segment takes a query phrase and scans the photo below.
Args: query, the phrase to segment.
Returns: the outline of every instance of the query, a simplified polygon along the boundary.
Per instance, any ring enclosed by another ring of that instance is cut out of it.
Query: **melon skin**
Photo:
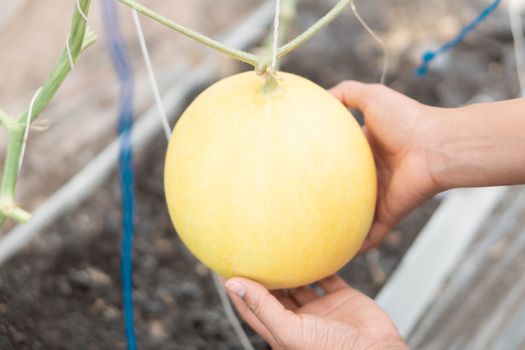
[[[260,91],[265,81],[251,71],[224,78],[201,93],[185,111],[175,128],[167,151],[164,180],[167,203],[171,218],[182,241],[202,263],[225,277],[242,276],[256,281],[271,289],[290,288],[309,284],[336,272],[356,254],[367,234],[373,218],[376,200],[377,182],[373,156],[362,130],[350,112],[326,90],[306,79],[289,73],[279,72],[279,90],[268,95]]]

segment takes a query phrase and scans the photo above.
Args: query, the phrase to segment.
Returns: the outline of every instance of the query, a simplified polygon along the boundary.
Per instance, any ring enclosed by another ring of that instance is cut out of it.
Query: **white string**
[[[39,88],[33,96],[29,106],[26,123],[26,126],[22,143],[21,149],[21,153],[18,166],[18,173],[20,172],[22,165],[25,153],[28,136],[33,112],[33,106],[36,100],[42,89],[43,88]]]
[[[132,13],[143,57],[147,70],[158,111],[159,116],[164,129],[168,142],[171,136],[171,131],[165,109],[161,99],[159,90],[150,58],[149,51],[146,44],[142,27],[137,11],[133,9]],[[254,349],[241,324],[234,312],[228,297],[220,280],[217,274],[213,272],[213,279],[215,287],[219,295],[222,306],[227,318],[240,342],[244,350],[254,350]]]
[[[70,34],[68,34],[68,36],[66,46],[66,50],[70,67],[71,72],[72,71],[74,67],[74,62],[71,50],[70,43]],[[81,8],[79,0],[76,0],[76,6],[78,11],[81,16],[85,21],[87,24],[88,19],[86,15]]]
[[[235,314],[225,290],[218,274],[213,271],[213,278],[215,286],[217,290],[224,310],[228,319],[229,319],[232,326],[242,345],[245,350],[255,350],[243,329],[241,324]]]
[[[66,50],[68,57],[69,64],[70,66],[70,70],[72,71],[74,67],[74,63],[72,54],[70,46],[70,34],[68,34],[68,36],[66,44]]]
[[[165,110],[164,106],[161,99],[159,89],[151,62],[149,52],[145,40],[143,31],[137,11],[133,8],[132,13],[134,22],[139,40],[140,46],[150,82],[152,90],[158,111],[159,117],[165,133],[166,138],[169,141],[171,134],[171,130]]]
[[[351,3],[351,7],[354,14],[360,23],[376,42],[380,45],[382,49],[384,54],[383,59],[382,70],[380,80],[380,84],[385,84],[386,77],[388,72],[389,58],[389,53],[388,49],[386,45],[383,41],[368,25],[360,15],[357,10],[357,9],[355,4],[353,0]]]
[[[279,33],[280,16],[281,6],[281,2],[280,0],[276,0],[275,5],[275,14],[273,28],[274,31],[273,36],[272,57],[272,71],[275,72],[277,67],[277,53],[278,49]]]
[[[521,17],[522,7],[519,1],[511,0],[508,5],[508,10],[509,14],[514,46],[516,65],[517,69],[520,88],[521,97],[525,97],[525,38],[523,32],[523,25]]]
[[[79,0],[76,0],[76,2],[77,8],[80,14],[87,23],[88,19],[86,15],[83,11],[80,5],[80,4]]]

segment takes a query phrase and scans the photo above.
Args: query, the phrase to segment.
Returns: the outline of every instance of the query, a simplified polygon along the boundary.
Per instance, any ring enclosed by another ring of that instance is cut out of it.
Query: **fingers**
[[[359,253],[363,253],[374,248],[378,246],[380,242],[380,239],[376,238],[377,239],[367,238],[363,243],[359,251]]]
[[[382,85],[374,84],[366,84],[355,81],[343,81],[328,91],[331,93],[346,106],[349,108],[358,109],[364,112],[366,111],[368,105],[380,96],[386,94],[389,90],[388,88]]]
[[[302,287],[291,289],[289,291],[290,296],[295,302],[299,307],[303,306],[321,297],[314,289],[306,286]],[[323,279],[319,281],[320,287],[324,290],[326,294],[332,293],[342,289],[348,288],[349,286],[341,277],[336,274],[334,274]]]
[[[226,288],[234,306],[241,317],[248,325],[268,343],[272,344],[273,340],[273,337],[269,330],[265,327],[249,309],[245,302],[240,297],[232,293]]]
[[[305,286],[301,287],[295,288],[289,290],[289,294],[292,299],[297,303],[297,305],[301,306],[310,302],[318,298],[319,298],[319,296],[312,288]]]
[[[376,221],[373,224],[367,237],[363,243],[359,251],[361,253],[366,251],[375,247],[380,243],[383,238],[389,231],[390,227],[381,222]]]
[[[225,286],[232,298],[242,318],[258,333],[270,344],[281,343],[283,338],[289,337],[295,334],[294,330],[299,322],[298,316],[283,306],[268,290],[258,283],[242,278],[232,278],[226,282]]]
[[[349,286],[341,277],[336,274],[334,274],[319,281],[319,283],[321,287],[327,294],[337,292],[335,291],[341,290],[347,288],[349,288]]]
[[[287,309],[293,311],[295,311],[299,306],[295,300],[287,293],[283,290],[275,290],[270,293]]]

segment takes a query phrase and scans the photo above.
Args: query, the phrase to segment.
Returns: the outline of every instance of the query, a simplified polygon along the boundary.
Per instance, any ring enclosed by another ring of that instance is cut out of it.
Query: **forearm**
[[[525,184],[525,99],[516,99],[507,101],[474,105],[456,109],[442,110],[435,114],[433,136],[429,142],[427,152],[427,162],[429,171],[437,185],[441,190],[462,187]]]

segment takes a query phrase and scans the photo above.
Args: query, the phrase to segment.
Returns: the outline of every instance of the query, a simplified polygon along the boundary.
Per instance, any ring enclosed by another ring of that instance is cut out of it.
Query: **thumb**
[[[364,112],[369,104],[375,100],[375,96],[381,93],[384,93],[387,88],[381,85],[373,84],[367,84],[355,81],[344,81],[329,90],[339,101],[349,108],[358,109]]]
[[[368,84],[355,81],[343,81],[328,91],[348,108],[357,109],[364,113],[366,118],[367,111],[372,107],[376,108],[380,107],[382,112],[381,115],[386,114],[401,107],[405,108],[410,105],[416,103],[419,105],[416,101],[392,89],[380,84]]]
[[[244,278],[232,278],[225,283],[225,286],[230,295],[234,295],[233,301],[240,315],[251,327],[271,344],[284,344],[283,339],[289,339],[296,333],[294,330],[297,324],[299,316],[287,309],[264,287],[258,283]]]

